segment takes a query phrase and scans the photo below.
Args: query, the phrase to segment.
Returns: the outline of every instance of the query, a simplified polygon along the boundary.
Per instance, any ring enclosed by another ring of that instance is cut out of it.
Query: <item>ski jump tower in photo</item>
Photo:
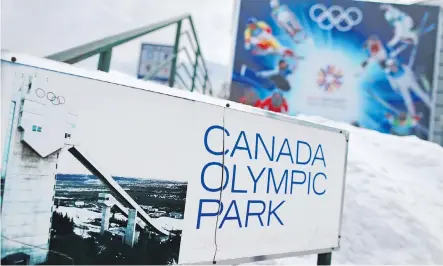
[[[108,229],[110,207],[115,205],[128,219],[125,237],[125,243],[131,246],[134,244],[136,223],[142,228],[160,235],[169,235],[168,231],[153,225],[152,220],[147,214],[108,173],[91,160],[81,148],[76,145],[75,141],[76,115],[68,112],[64,107],[65,98],[52,93],[48,82],[39,77],[33,77],[27,82],[23,82],[18,91],[13,97],[11,103],[11,116],[6,143],[8,151],[4,180],[4,189],[2,199],[2,258],[15,254],[27,255],[30,264],[43,263],[46,259],[49,247],[52,214],[54,207],[54,199],[58,158],[61,151],[68,151],[92,173],[102,181],[110,191],[113,196],[105,195],[98,198],[103,210],[102,233]]]
[[[128,219],[124,242],[131,246],[134,244],[136,226],[159,235],[168,236],[168,231],[154,225],[148,215],[107,172],[91,160],[75,141],[76,115],[67,111],[64,103],[70,100],[51,92],[51,81],[44,77],[33,75],[29,76],[23,75],[15,88],[1,88],[16,91],[10,102],[8,125],[2,125],[3,146],[1,206],[2,237],[1,258],[11,264],[43,264],[47,259],[49,248],[58,160],[60,153],[68,151],[107,186],[113,196],[100,195],[99,202],[102,207],[102,233],[108,229],[110,207],[115,205]],[[200,84],[202,93],[212,95],[212,88],[205,62],[202,55],[194,26],[190,14],[182,16],[85,44],[47,57],[49,59],[71,64],[77,63],[99,53],[98,70],[108,72],[110,68],[112,48],[157,30],[173,25],[177,26],[174,48],[174,55],[170,58],[171,72],[168,86],[173,87],[176,79],[181,82],[181,86],[193,92]],[[194,55],[193,60],[186,47],[179,47],[181,36],[186,36],[193,49]],[[179,57],[181,51],[191,62],[194,71],[189,71]],[[182,25],[185,20],[189,21],[191,32],[182,30]],[[191,85],[187,86],[179,69],[189,76]],[[164,66],[152,71],[152,77]]]
[[[2,259],[10,254],[19,253],[29,255],[29,263],[33,264],[45,261],[49,244],[53,204],[55,189],[57,165],[59,155],[64,146],[73,144],[71,137],[74,133],[75,125],[75,115],[68,113],[63,104],[64,98],[56,95],[49,91],[45,77],[22,77],[22,81],[11,100],[9,124],[7,128],[7,136],[4,142],[5,151],[3,155],[2,176],[3,187],[2,192]]]

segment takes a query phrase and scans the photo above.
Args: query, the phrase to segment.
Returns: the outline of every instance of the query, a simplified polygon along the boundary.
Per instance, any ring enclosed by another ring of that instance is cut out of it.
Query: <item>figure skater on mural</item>
[[[291,38],[295,43],[300,43],[302,40],[307,38],[307,34],[303,30],[301,26],[293,12],[285,5],[281,5],[279,0],[270,0],[270,6],[272,10],[271,15],[273,19],[279,27],[283,29]]]
[[[282,46],[277,39],[273,36],[271,27],[267,23],[263,21],[258,21],[256,18],[252,17],[248,19],[246,28],[244,32],[244,46],[247,51],[252,49],[252,53],[256,55],[279,55],[288,57],[292,57],[296,59],[300,59],[303,58],[297,55],[290,49]]]

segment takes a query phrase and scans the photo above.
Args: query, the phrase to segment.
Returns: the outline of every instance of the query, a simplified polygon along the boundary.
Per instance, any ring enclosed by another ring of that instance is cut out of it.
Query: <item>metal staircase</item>
[[[176,25],[176,31],[173,52],[173,56],[166,63],[151,71],[145,80],[156,75],[166,64],[171,64],[171,70],[169,80],[169,87],[173,87],[177,85],[190,91],[198,89],[204,94],[212,95],[213,90],[208,71],[200,46],[194,24],[191,15],[187,14],[177,17],[111,36],[75,47],[52,55],[46,56],[46,58],[71,64],[77,63],[98,54],[99,58],[97,69],[108,73],[110,69],[113,48],[148,34],[165,28],[169,26]],[[192,50],[191,53],[186,46],[182,46],[183,38],[186,38]],[[190,26],[191,32],[187,30],[182,31],[183,25],[187,20]],[[186,60],[179,61],[179,55],[183,55]],[[184,76],[187,76],[189,81],[185,82]],[[188,65],[192,65],[192,70],[189,69]]]

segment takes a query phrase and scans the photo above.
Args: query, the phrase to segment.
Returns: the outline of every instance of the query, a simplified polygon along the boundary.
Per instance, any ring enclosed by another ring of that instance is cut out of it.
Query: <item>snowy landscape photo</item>
[[[118,196],[114,197],[109,188],[97,176],[81,174],[57,174],[51,232],[50,249],[71,257],[78,264],[175,264],[178,260],[186,196],[187,183],[179,181],[173,181],[127,177],[113,177],[117,182],[151,219],[154,227],[161,228],[171,234],[167,236],[159,234],[152,230],[137,216],[134,234],[128,231],[129,220],[126,206],[120,203]],[[65,257],[55,253],[51,253],[48,258],[47,264],[71,264],[70,260]]]

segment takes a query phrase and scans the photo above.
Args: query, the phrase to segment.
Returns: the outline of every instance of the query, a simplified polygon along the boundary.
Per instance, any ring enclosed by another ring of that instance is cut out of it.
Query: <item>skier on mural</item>
[[[296,69],[296,63],[291,66],[288,64],[286,60],[282,59],[280,59],[275,69],[271,70],[266,70],[257,72],[257,76],[270,79],[274,83],[276,87],[284,91],[289,91],[291,88],[290,84],[287,79],[290,75],[294,73]]]
[[[420,126],[419,122],[423,116],[421,114],[419,115],[412,116],[406,112],[402,112],[378,96],[377,94],[370,90],[367,91],[371,97],[382,105],[390,111],[384,115],[385,116],[390,127],[390,133],[392,134],[404,136],[416,133],[412,132],[417,129],[423,132],[427,132],[427,130]]]
[[[419,125],[418,123],[420,119],[421,118],[417,116],[413,117],[405,113],[400,113],[399,115],[395,115],[388,113],[387,112],[386,117],[391,127],[390,132],[392,134],[400,136],[405,136],[413,134],[413,129]]]
[[[401,46],[392,52],[388,52],[388,51],[384,46],[379,37],[375,35],[371,35],[368,39],[363,45],[363,49],[364,48],[368,56],[369,57],[360,64],[363,71],[371,61],[376,61],[383,70],[386,66],[386,61],[391,57],[395,57],[408,47],[406,44]],[[360,73],[356,73],[356,77],[360,75]]]
[[[272,17],[278,26],[281,28],[297,43],[301,41],[299,36],[302,35],[301,39],[302,38],[306,39],[307,37],[306,33],[303,33],[303,30],[293,12],[285,5],[281,5],[279,0],[270,0],[271,14]]]
[[[407,108],[409,115],[414,116],[416,115],[415,107],[411,95],[411,91],[416,95],[430,108],[431,106],[431,100],[429,96],[421,87],[417,81],[414,74],[410,68],[406,65],[399,62],[395,59],[391,58],[386,61],[386,65],[385,72],[387,76],[389,82],[392,88],[396,91],[400,92]]]
[[[426,11],[423,17],[418,26],[414,28],[414,21],[409,15],[390,5],[381,5],[381,9],[385,11],[385,17],[389,24],[394,27],[394,35],[392,39],[388,42],[388,47],[391,48],[395,47],[398,43],[402,42],[404,44],[413,46],[410,56],[408,67],[412,67],[415,61],[415,57],[417,52],[417,48],[419,44],[421,36],[435,29],[436,25],[433,23],[426,25],[428,21],[429,15]]]
[[[258,48],[251,51],[255,54],[258,55],[262,54],[266,55],[271,54],[276,54],[293,57],[297,57],[292,50],[282,46],[274,36],[273,36],[271,27],[263,21],[259,21],[255,18],[252,17],[248,19],[247,26],[244,32],[244,45],[245,49],[249,51],[252,48]]]
[[[416,45],[418,41],[419,34],[417,30],[414,30],[414,23],[413,19],[409,15],[402,11],[388,4],[384,4],[380,6],[380,9],[384,11],[385,18],[390,25],[394,27],[394,35],[392,39],[387,43],[388,47],[392,48],[396,46],[398,43],[402,42],[411,44]]]
[[[269,90],[279,89],[283,91],[288,91],[292,88],[287,78],[296,71],[296,64],[289,65],[287,61],[283,59],[280,59],[275,69],[269,70],[255,71],[249,68],[245,65],[242,65],[240,75],[249,79],[250,80],[252,79],[251,85],[255,85],[257,87],[263,87]]]
[[[382,68],[384,68],[388,55],[387,51],[380,40],[377,35],[373,35],[368,38],[368,39],[364,44],[363,46],[365,49],[368,55],[368,59],[367,59],[361,64],[364,69],[371,60],[376,60]]]

